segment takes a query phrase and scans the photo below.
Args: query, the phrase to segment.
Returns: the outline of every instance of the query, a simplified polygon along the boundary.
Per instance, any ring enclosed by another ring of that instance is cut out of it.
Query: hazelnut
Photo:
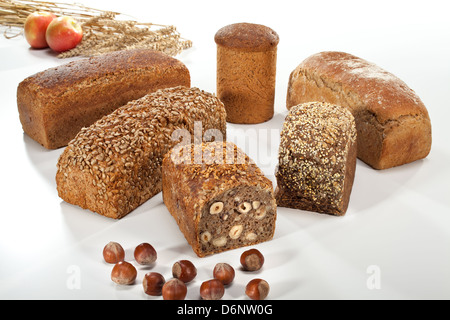
[[[188,260],[181,260],[176,262],[175,262],[172,268],[172,271],[173,277],[178,279],[184,282],[185,283],[187,283],[191,281],[195,278],[197,274],[197,270],[193,263]]]
[[[224,285],[228,285],[229,284],[233,281],[235,276],[235,272],[234,268],[230,265],[226,263],[217,263],[213,271],[213,277],[216,279],[220,280]]]
[[[243,202],[243,203],[239,205],[238,210],[239,212],[244,214],[249,212],[252,208],[252,205],[248,202]]]
[[[264,206],[260,207],[260,208],[256,210],[255,215],[255,219],[260,220],[266,216],[266,208],[267,207]]]
[[[137,263],[143,265],[147,265],[151,264],[155,262],[157,258],[157,254],[153,246],[148,243],[142,243],[136,247],[134,252],[134,256]]]
[[[123,248],[119,243],[110,241],[103,249],[103,254],[104,260],[108,263],[115,264],[119,262],[124,260],[125,254],[125,252]]]
[[[163,285],[162,290],[162,296],[164,300],[184,300],[186,296],[187,292],[187,288],[184,282],[180,280],[175,278],[168,281]]]
[[[247,284],[245,292],[247,296],[251,299],[256,300],[264,300],[268,295],[270,289],[269,285],[265,280],[261,279],[253,279]]]
[[[165,283],[165,279],[160,273],[154,272],[150,272],[146,274],[145,274],[144,278],[143,283],[144,292],[149,295],[154,296],[159,296],[162,294],[162,290],[163,286]]]
[[[258,236],[254,233],[252,232],[250,232],[245,235],[245,239],[248,241],[254,241],[256,240]]]
[[[252,207],[255,211],[256,210],[260,207],[261,203],[260,201],[253,201],[252,203]]]
[[[222,212],[224,206],[223,202],[220,202],[220,201],[212,204],[210,208],[210,214],[217,214],[221,212]]]
[[[229,232],[229,237],[232,239],[238,239],[240,236],[243,230],[243,225],[236,225],[232,227]]]
[[[137,271],[135,267],[131,264],[125,261],[119,261],[113,268],[111,274],[111,278],[115,283],[120,284],[126,285],[131,284],[134,282],[137,276]]]
[[[203,300],[218,300],[222,298],[224,294],[225,289],[223,284],[220,280],[216,279],[214,279],[203,282],[200,287],[200,294]]]
[[[216,247],[222,247],[226,245],[227,241],[227,240],[226,236],[220,236],[222,237],[215,238],[212,242],[212,244]]]
[[[204,232],[200,235],[200,240],[204,243],[206,244],[207,243],[211,240],[212,236],[210,232],[206,231]]]
[[[243,267],[244,270],[249,271],[255,271],[260,270],[264,263],[264,257],[261,253],[261,252],[256,249],[251,249],[242,253],[241,257],[240,258],[240,262]]]

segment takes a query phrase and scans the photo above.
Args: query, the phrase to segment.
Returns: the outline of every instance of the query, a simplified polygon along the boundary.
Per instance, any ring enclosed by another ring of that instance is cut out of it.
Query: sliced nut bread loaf
[[[175,219],[188,242],[199,257],[258,243],[272,239],[275,230],[276,210],[276,205],[271,182],[245,153],[231,142],[213,142],[209,143],[187,145],[173,148],[164,158],[162,168],[163,200],[169,211]]]

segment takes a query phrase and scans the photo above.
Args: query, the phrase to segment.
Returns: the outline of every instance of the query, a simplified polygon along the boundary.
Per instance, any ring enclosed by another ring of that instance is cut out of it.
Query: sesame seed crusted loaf
[[[180,86],[190,87],[190,74],[185,65],[181,62],[160,52],[146,49],[134,49],[104,54],[90,58],[77,60],[70,63],[40,72],[27,78],[20,83],[17,90],[17,101],[20,119],[24,132],[46,148],[53,149],[66,146],[82,128],[90,125],[103,116],[108,114],[130,101],[162,88]]]
[[[291,74],[289,80],[287,98],[287,108],[302,103],[312,101],[323,101],[347,107],[351,110],[355,118],[358,135],[358,158],[376,169],[384,169],[408,163],[426,157],[430,151],[432,139],[430,119],[426,108],[416,93],[397,77],[372,63],[344,52],[323,52],[313,55],[303,61]]]
[[[164,154],[178,142],[173,134],[177,128],[191,137],[200,120],[202,133],[210,129],[217,129],[225,138],[226,132],[226,114],[223,104],[213,95],[195,88],[180,87],[161,89],[129,103],[99,120],[89,127],[83,128],[69,144],[60,157],[57,166],[56,182],[59,196],[67,202],[115,219],[121,218],[161,191],[161,165]]]
[[[252,124],[265,122],[272,119],[274,112],[277,48],[279,37],[277,33],[268,27],[262,25],[249,23],[236,23],[224,27],[217,31],[215,38],[217,45],[217,94],[219,98],[225,105],[227,112],[227,121],[234,123]]]
[[[283,125],[279,150],[279,163],[276,170],[277,187],[275,193],[278,207],[286,207],[337,215],[344,215],[347,209],[354,179],[356,163],[356,130],[354,118],[348,109],[343,107],[321,102],[311,102],[291,107]]]
[[[246,154],[234,144],[230,142],[209,142],[211,143],[194,144],[175,147],[165,155],[162,168],[163,200],[169,211],[175,219],[180,229],[196,254],[200,257],[232,249],[255,244],[272,239],[274,233],[276,217],[276,204],[273,191],[272,183]]]

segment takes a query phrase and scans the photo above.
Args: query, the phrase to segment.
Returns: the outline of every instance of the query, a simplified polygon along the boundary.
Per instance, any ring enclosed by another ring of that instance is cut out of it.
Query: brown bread
[[[212,142],[195,145],[189,145],[176,147],[166,154],[163,161],[163,200],[169,211],[175,219],[180,229],[196,254],[200,257],[232,249],[255,244],[272,239],[275,230],[276,210],[276,204],[271,181],[264,176],[262,172],[250,158],[240,149],[230,142]]]
[[[195,88],[176,87],[159,90],[133,101],[104,117],[89,127],[85,128],[72,140],[59,158],[56,178],[58,195],[67,202],[115,219],[121,218],[161,191],[161,163],[166,152],[180,141],[176,138],[184,135],[174,135],[177,128],[191,139],[195,129],[200,123],[200,131],[194,134],[201,135],[211,129],[216,129],[225,139],[226,131],[226,114],[223,104],[213,95]]]
[[[139,49],[115,52],[76,61],[40,72],[23,80],[19,85],[17,91],[17,101],[20,119],[24,132],[46,148],[53,149],[65,146],[72,140],[82,127],[86,127],[130,101],[162,88],[180,86],[190,87],[190,73],[183,63],[162,53],[151,50]]]
[[[217,45],[217,95],[225,105],[227,113],[227,121],[234,123],[252,124],[268,121],[273,117],[274,111],[277,46],[279,39],[278,35],[271,29],[262,25],[246,23],[238,23],[223,27],[215,34],[215,41]]]
[[[275,193],[278,206],[338,215],[344,215],[347,210],[355,174],[356,162],[356,131],[354,118],[348,109],[322,102],[311,102],[291,107],[283,125],[279,150],[279,163],[276,171],[277,187]]]
[[[313,55],[306,59],[291,73],[288,86],[287,99],[287,108],[302,103],[312,101],[323,101],[347,107],[353,113],[356,123],[358,138],[358,158],[377,169],[384,169],[408,163],[426,157],[430,151],[432,139],[430,119],[426,108],[418,96],[402,80],[372,63],[347,53],[339,52],[322,52]]]

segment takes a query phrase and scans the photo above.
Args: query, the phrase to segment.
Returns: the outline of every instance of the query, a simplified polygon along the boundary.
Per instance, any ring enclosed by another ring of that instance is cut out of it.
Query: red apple
[[[24,34],[27,41],[31,47],[39,49],[48,47],[46,39],[46,32],[47,28],[51,21],[57,17],[53,14],[48,12],[34,12],[29,15],[26,19],[24,26]]]
[[[80,24],[76,20],[71,17],[67,16],[63,16],[55,19],[50,23],[47,29],[46,34],[46,40],[50,48],[57,52],[61,52],[69,50],[77,46],[81,42],[83,35],[82,29]]]

